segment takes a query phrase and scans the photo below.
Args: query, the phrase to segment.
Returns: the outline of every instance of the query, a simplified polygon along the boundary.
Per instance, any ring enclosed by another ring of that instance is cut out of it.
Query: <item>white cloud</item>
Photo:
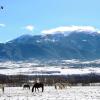
[[[6,25],[4,24],[0,24],[0,27],[6,27]]]
[[[33,31],[34,30],[34,26],[32,25],[28,25],[24,27],[25,29],[29,31]]]
[[[40,33],[47,34],[54,34],[58,32],[62,32],[61,33],[65,32],[78,31],[82,31],[95,32],[100,32],[100,30],[94,27],[90,26],[63,26],[59,27],[47,30],[44,30]]]

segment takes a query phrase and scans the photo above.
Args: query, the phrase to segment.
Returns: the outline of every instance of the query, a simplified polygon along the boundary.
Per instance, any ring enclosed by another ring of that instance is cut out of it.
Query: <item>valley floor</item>
[[[41,88],[39,92],[38,91],[33,93],[30,91],[32,90],[24,89],[24,91],[22,87],[5,87],[5,90],[3,94],[0,88],[0,100],[100,100],[100,86],[77,86],[67,87],[67,88],[60,90],[62,89],[57,89],[57,90],[53,87],[55,86],[45,86],[44,92],[41,92]]]

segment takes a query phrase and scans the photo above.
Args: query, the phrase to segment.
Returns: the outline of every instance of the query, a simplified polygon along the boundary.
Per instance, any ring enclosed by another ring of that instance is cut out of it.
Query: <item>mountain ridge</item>
[[[0,59],[15,60],[22,60],[34,58],[35,59],[91,59],[99,59],[100,57],[100,52],[99,54],[100,48],[100,34],[98,32],[80,31],[73,31],[67,35],[66,34],[68,33],[64,32],[63,34],[59,32],[58,32],[54,34],[36,35],[35,36],[31,35],[24,35],[12,40],[5,43],[0,43]]]

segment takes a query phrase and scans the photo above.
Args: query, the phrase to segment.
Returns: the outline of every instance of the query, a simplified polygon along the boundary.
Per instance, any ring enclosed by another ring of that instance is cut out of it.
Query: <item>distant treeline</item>
[[[44,83],[46,85],[52,85],[56,83],[66,83],[68,82],[73,85],[80,83],[84,84],[85,86],[85,84],[94,83],[99,83],[100,81],[100,74],[90,73],[91,74],[77,75],[0,75],[0,84],[6,84],[13,85],[17,86],[16,85],[20,86],[25,83],[27,83],[31,85],[35,83],[34,82],[38,81],[37,80]]]

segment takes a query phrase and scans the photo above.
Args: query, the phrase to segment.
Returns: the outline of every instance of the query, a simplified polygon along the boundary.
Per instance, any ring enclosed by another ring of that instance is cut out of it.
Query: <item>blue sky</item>
[[[5,42],[9,40],[13,39],[21,35],[26,34],[31,34],[35,35],[37,34],[41,34],[41,31],[58,27],[63,26],[69,26],[73,25],[80,26],[93,26],[99,29],[100,29],[100,24],[99,26],[100,18],[100,0],[0,0],[0,5],[3,5],[5,9],[1,10],[0,8],[0,42]]]

